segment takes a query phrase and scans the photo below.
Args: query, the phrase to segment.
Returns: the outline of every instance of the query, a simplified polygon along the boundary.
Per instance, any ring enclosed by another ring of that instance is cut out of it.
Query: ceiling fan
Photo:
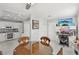
[[[29,10],[34,4],[35,3],[26,3],[26,9]]]

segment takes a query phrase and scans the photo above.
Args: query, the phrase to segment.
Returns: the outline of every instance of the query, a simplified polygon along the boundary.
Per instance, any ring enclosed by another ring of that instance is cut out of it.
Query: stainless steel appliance
[[[13,33],[7,33],[7,39],[12,39],[13,37]]]

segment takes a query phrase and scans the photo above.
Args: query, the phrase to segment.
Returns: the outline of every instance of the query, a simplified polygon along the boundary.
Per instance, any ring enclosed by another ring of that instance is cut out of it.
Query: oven
[[[7,39],[12,39],[13,37],[13,33],[7,33]]]

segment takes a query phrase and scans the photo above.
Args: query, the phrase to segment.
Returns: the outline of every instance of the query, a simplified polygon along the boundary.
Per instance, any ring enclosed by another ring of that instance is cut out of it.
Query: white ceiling
[[[26,19],[30,16],[29,11],[30,10],[26,10],[26,4],[24,3],[0,3],[0,18],[8,20],[12,20],[21,21],[28,20]]]
[[[34,15],[35,15],[46,18],[47,19],[61,18],[61,17],[74,16],[76,13],[77,15],[78,8],[78,4],[76,3],[37,3],[36,6],[35,5],[32,9],[32,12],[30,12]]]
[[[30,13],[33,15],[46,18],[47,19],[52,19],[60,17],[73,16],[76,14],[77,14],[78,8],[79,5],[76,3],[37,3],[33,4],[33,5],[30,10],[26,10],[25,6],[26,8],[26,4],[24,3],[0,3],[0,18],[11,20],[22,21],[24,21],[30,18]]]

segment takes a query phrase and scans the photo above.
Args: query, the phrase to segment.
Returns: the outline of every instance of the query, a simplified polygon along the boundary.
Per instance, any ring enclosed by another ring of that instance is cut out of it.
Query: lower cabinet
[[[19,33],[1,33],[0,36],[0,41],[4,41],[9,40],[17,39],[22,35]]]
[[[0,41],[5,41],[6,39],[6,34],[5,33],[1,33],[0,36]]]

